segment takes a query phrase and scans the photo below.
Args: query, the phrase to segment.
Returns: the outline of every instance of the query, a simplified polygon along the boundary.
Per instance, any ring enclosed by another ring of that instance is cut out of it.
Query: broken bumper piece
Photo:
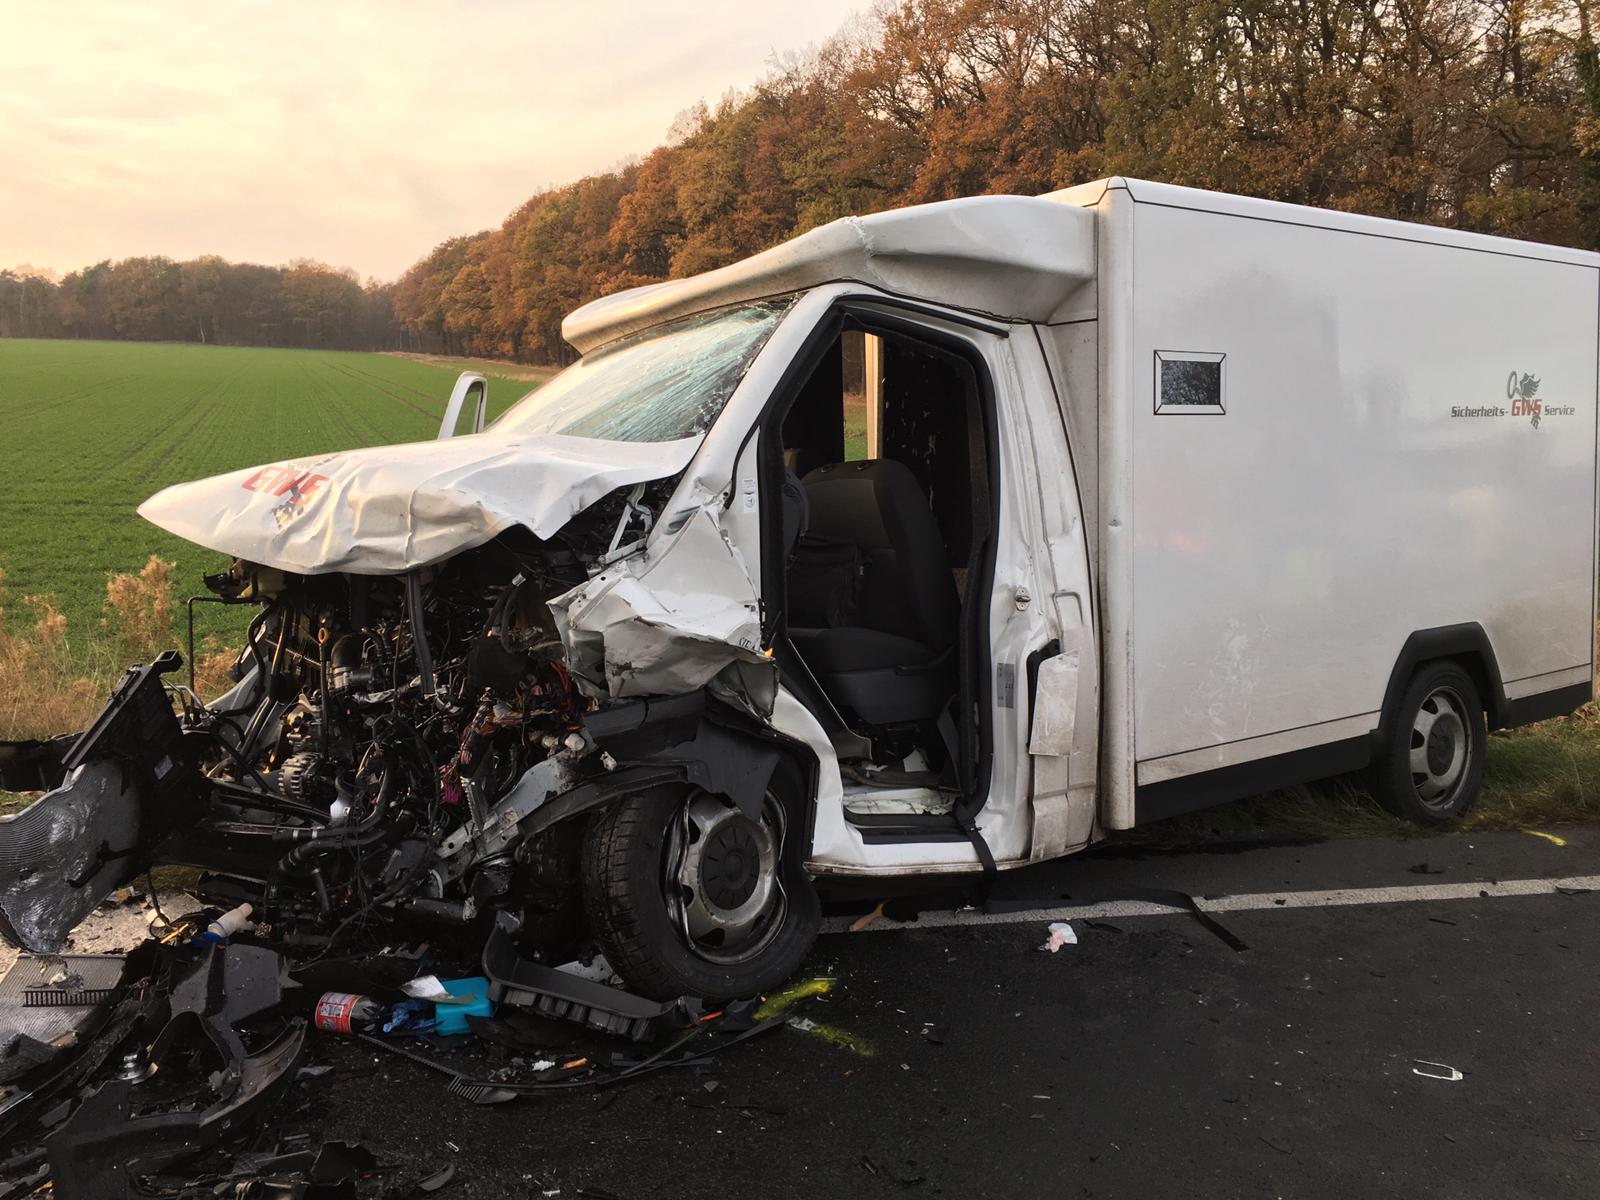
[[[533,962],[521,955],[509,930],[498,920],[485,945],[482,970],[490,982],[490,998],[496,1003],[525,1008],[546,1017],[573,1021],[597,1031],[639,1042],[651,1040],[665,1024],[680,1023],[683,1001],[655,1002],[629,992]]]
[[[291,1026],[260,1051],[238,1063],[237,1085],[229,1096],[201,1111],[177,1110],[132,1117],[135,1081],[111,1079],[81,1104],[64,1125],[45,1140],[55,1194],[67,1200],[108,1200],[134,1194],[133,1179],[177,1162],[210,1145],[229,1132],[244,1127],[256,1115],[272,1109],[294,1078],[293,1069],[304,1046],[305,1025]]]
[[[129,670],[94,725],[73,741],[0,744],[0,787],[30,789],[42,782],[53,789],[21,812],[0,819],[0,938],[34,954],[58,952],[68,935],[104,897],[147,867],[153,846],[198,810],[203,786],[161,682],[161,675],[181,667],[181,656],[169,650],[148,666]]]

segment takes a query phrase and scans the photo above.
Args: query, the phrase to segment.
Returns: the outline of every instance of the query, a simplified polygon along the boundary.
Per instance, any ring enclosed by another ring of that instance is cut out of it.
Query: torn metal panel
[[[710,507],[695,510],[676,532],[662,534],[641,553],[614,564],[583,585],[550,601],[573,671],[591,693],[619,698],[684,694],[706,686],[763,715],[770,714],[776,691],[776,667],[763,649],[759,599],[749,568]]]
[[[141,841],[141,808],[121,766],[113,761],[97,761],[77,769],[64,785],[12,816],[0,818],[0,937],[34,953],[50,953],[60,948],[67,936],[127,874],[125,854]]]
[[[67,935],[111,890],[148,865],[147,852],[158,839],[194,815],[201,781],[161,682],[162,674],[176,670],[183,660],[173,651],[127,673],[92,726],[63,749],[64,739],[47,744],[61,752],[55,761],[64,781],[21,812],[0,819],[0,937],[36,954],[59,950]]]
[[[369,575],[402,573],[485,543],[505,529],[520,526],[549,538],[577,514],[617,488],[672,476],[685,467],[700,444],[699,436],[664,442],[627,443],[551,434],[521,434],[491,431],[439,441],[366,448],[251,468],[166,488],[139,506],[139,514],[169,532],[202,546],[255,563],[307,576],[340,572]]]
[[[471,819],[440,842],[436,873],[444,881],[460,877],[478,858],[499,854],[520,839],[519,823],[554,796],[570,789],[577,780],[581,759],[577,754],[564,750],[529,768],[480,823]]]

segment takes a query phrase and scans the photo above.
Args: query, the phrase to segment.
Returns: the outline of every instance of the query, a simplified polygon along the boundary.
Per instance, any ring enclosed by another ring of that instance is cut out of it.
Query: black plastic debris
[[[244,1049],[236,1027],[279,1006],[283,998],[281,957],[272,950],[258,946],[197,943],[195,948],[197,957],[172,987],[169,1000],[172,1022],[162,1036],[169,1037],[179,1019],[192,1018],[230,1060],[242,1059]]]
[[[0,819],[0,937],[34,953],[52,953],[103,898],[145,868],[154,845],[183,822],[193,819],[201,800],[202,780],[160,678],[183,664],[176,651],[167,651],[149,665],[129,670],[94,723],[76,739],[24,744],[8,743],[0,765],[0,786],[11,787],[13,771],[22,786],[44,781],[53,790],[20,812]]]
[[[447,1164],[445,1167],[418,1181],[417,1188],[424,1193],[431,1193],[439,1191],[454,1180],[457,1170],[454,1164]]]
[[[213,913],[209,910],[169,920],[127,957],[25,958],[0,984],[0,1011],[21,1029],[0,1044],[0,1197],[25,1196],[44,1184],[61,1200],[354,1200],[440,1190],[461,1179],[452,1166],[419,1179],[414,1170],[381,1167],[360,1145],[285,1132],[302,1126],[308,1113],[279,1118],[293,1088],[304,1110],[328,1077],[376,1069],[351,1065],[336,1039],[325,1040],[331,1062],[311,1062],[312,1012],[325,989],[358,988],[380,998],[386,1010],[406,1001],[406,983],[471,962],[460,950],[377,946],[369,956],[321,957],[318,944],[296,941],[293,926],[245,931],[219,942],[200,937]],[[757,1021],[754,999],[709,1011],[693,997],[661,1003],[522,956],[502,923],[480,953],[489,992],[500,1003],[493,1016],[466,1015],[467,1038],[442,1038],[424,1029],[360,1034],[360,1041],[442,1076],[449,1097],[476,1106],[558,1091],[610,1087],[662,1070],[707,1071],[717,1055],[788,1022],[787,1015]],[[394,934],[394,926],[374,926],[364,941]],[[740,1111],[752,1118],[770,1111],[753,1100]],[[709,1095],[719,1085],[702,1083],[695,1089]]]
[[[161,943],[148,939],[127,956],[21,957],[0,983],[0,1019],[9,1030],[6,1080],[0,1087],[0,1145],[14,1154],[0,1162],[0,1195],[24,1195],[47,1179],[57,1200],[120,1200],[134,1196],[198,1196],[183,1173],[193,1161],[241,1151],[243,1141],[255,1135],[295,1081],[305,1045],[306,1022],[286,1009],[281,955],[266,946],[187,941],[175,925]],[[334,1192],[307,1190],[330,1180],[341,1148],[332,1148],[303,1164],[281,1163],[283,1178],[229,1192],[239,1199],[293,1196],[331,1200]]]
[[[680,1010],[680,1002],[655,1002],[616,988],[533,962],[518,951],[514,938],[502,919],[492,929],[483,952],[483,973],[491,982],[490,997],[499,1005],[521,1006],[547,1017],[573,1021],[588,1028],[635,1041],[647,1041]]]
[[[211,1146],[225,1134],[257,1118],[276,1103],[293,1078],[293,1068],[303,1048],[305,1027],[299,1023],[292,1025],[259,1052],[239,1061],[225,1093],[204,1109],[179,1108],[138,1116],[132,1115],[135,1089],[144,1081],[117,1077],[99,1085],[62,1127],[44,1139],[55,1193],[62,1200],[116,1200],[134,1194],[132,1184],[139,1174],[156,1171]]]
[[[378,1164],[371,1152],[358,1143],[335,1140],[314,1147],[280,1148],[272,1154],[236,1158],[230,1173],[236,1189],[241,1182],[253,1183],[276,1194],[291,1195],[300,1192],[322,1195],[333,1189],[343,1188],[379,1171]]]
[[[667,1036],[663,1047],[641,1057],[624,1052],[592,1050],[538,1060],[522,1069],[498,1072],[492,1077],[459,1067],[421,1049],[404,1046],[392,1039],[361,1034],[363,1042],[446,1077],[450,1095],[474,1104],[487,1105],[503,1103],[520,1097],[562,1090],[609,1087],[664,1069],[705,1067],[716,1054],[788,1023],[788,1015],[754,1021],[755,1000],[729,1006],[721,1011],[687,1019],[688,1023]]]
[[[40,957],[22,955],[0,983],[0,1110],[9,1107],[14,1082],[80,1041],[103,1020],[108,1006],[116,998],[124,967],[123,956],[80,955]]]

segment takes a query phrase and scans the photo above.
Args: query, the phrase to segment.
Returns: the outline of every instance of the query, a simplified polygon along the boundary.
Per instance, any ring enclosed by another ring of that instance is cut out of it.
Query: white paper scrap
[[[1039,950],[1054,953],[1064,946],[1077,944],[1076,932],[1070,924],[1065,922],[1052,922],[1049,926],[1049,936],[1047,941],[1039,946]]]

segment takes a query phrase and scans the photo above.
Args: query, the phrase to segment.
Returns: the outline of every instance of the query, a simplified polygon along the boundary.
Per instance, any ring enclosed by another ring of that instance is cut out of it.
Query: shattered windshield
[[[705,433],[792,302],[788,299],[742,305],[673,322],[619,341],[585,357],[519,401],[494,424],[496,431],[529,434],[555,434],[627,442],[663,442]]]

